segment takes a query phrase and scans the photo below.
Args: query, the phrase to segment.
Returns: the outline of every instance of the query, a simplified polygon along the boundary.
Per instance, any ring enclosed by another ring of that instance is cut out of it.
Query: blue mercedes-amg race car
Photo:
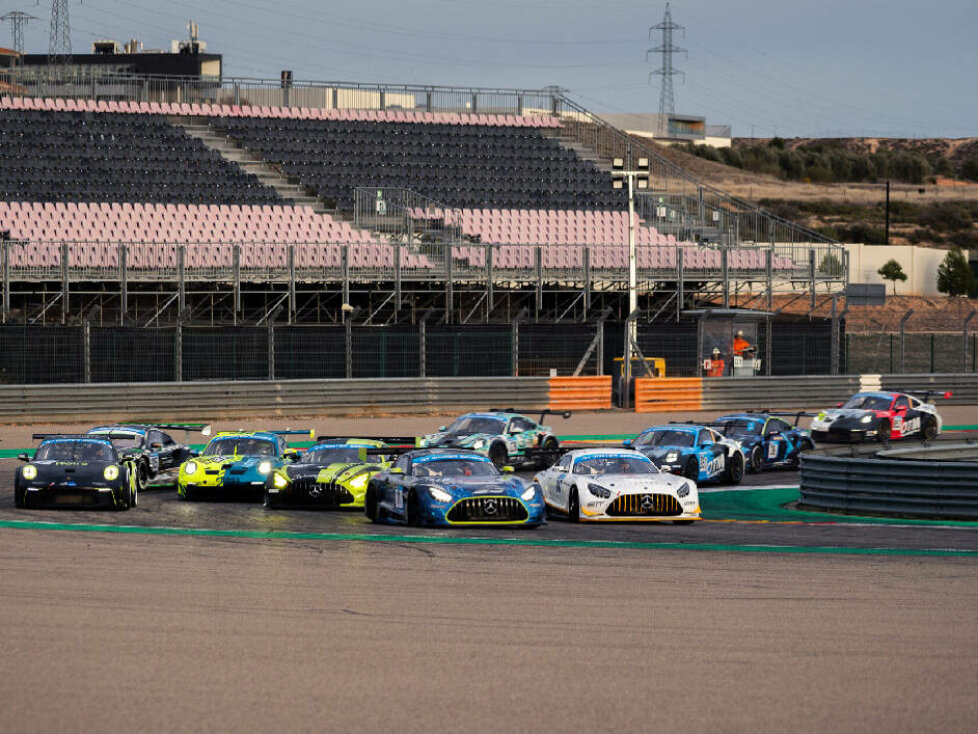
[[[714,429],[707,426],[691,424],[668,424],[648,428],[632,440],[625,441],[624,446],[640,451],[663,471],[679,474],[696,482],[716,482],[736,485],[741,482],[745,469],[745,456],[738,441],[724,436]]]
[[[716,419],[711,425],[726,436],[739,442],[747,459],[747,469],[752,472],[759,472],[766,468],[799,466],[801,452],[813,449],[815,445],[808,430],[789,423],[777,416],[782,415],[795,416],[796,420],[805,415],[815,415],[806,413],[777,414],[768,412],[744,412],[746,413],[729,414]]]
[[[539,486],[512,475],[508,466],[502,474],[489,458],[476,452],[457,449],[421,449],[407,452],[400,456],[392,467],[373,476],[368,486],[365,501],[365,513],[371,521],[419,526],[496,525],[535,527],[545,522],[544,500]]]
[[[288,447],[285,437],[291,435],[303,435],[314,439],[314,431],[248,431],[218,432],[209,442],[200,455],[185,462],[180,467],[177,484],[178,497],[184,501],[204,497],[221,498],[243,495],[257,501],[263,500],[267,476],[287,462],[295,462],[299,455],[297,451]]]

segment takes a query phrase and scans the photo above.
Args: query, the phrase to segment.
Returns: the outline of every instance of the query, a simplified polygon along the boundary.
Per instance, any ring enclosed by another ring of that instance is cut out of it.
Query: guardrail
[[[800,485],[801,503],[807,507],[843,512],[945,518],[978,518],[978,461],[937,461],[831,456],[809,451],[801,456]]]
[[[0,386],[0,421],[8,423],[44,419],[91,419],[108,420],[150,416],[155,419],[218,418],[265,415],[368,415],[404,411],[430,413],[454,410],[473,410],[509,404],[538,409],[550,407],[550,378],[543,377],[501,378],[438,378],[382,379],[207,382],[8,386]]]
[[[782,377],[663,378],[639,378],[635,380],[636,412],[663,412],[683,410],[779,409],[800,409],[817,405],[833,405],[860,390],[860,376],[786,376]]]

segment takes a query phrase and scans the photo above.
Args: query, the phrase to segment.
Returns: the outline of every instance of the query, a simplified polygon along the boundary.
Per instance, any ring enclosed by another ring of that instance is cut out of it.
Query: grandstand
[[[762,308],[780,291],[813,298],[817,288],[827,292],[845,283],[844,253],[838,244],[706,187],[554,91],[398,89],[365,96],[365,107],[337,106],[339,85],[293,91],[293,100],[319,96],[319,105],[248,104],[245,98],[273,95],[270,87],[246,90],[231,79],[218,89],[172,79],[151,84],[95,79],[72,97],[34,86],[28,95],[0,97],[0,229],[9,239],[2,244],[4,323],[263,323],[283,305],[281,320],[291,323],[336,323],[352,311],[368,323],[398,323],[433,314],[443,323],[507,322],[526,310],[538,321],[586,320],[600,308],[627,316],[629,237],[634,237],[641,303],[653,319],[710,303],[727,306],[733,293],[750,292]],[[641,155],[652,159],[652,186],[636,197],[636,218],[629,223],[627,194],[612,183],[611,158],[635,159]],[[417,105],[385,109],[385,99]]]

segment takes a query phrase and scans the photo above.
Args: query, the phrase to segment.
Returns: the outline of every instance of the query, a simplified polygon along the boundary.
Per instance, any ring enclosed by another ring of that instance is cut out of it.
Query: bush
[[[939,292],[952,296],[963,296],[969,294],[975,284],[975,277],[969,264],[960,249],[955,247],[947,255],[938,268],[937,277],[937,287]]]

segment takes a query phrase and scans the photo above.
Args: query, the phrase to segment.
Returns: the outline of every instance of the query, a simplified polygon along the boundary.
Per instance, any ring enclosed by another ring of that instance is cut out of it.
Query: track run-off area
[[[748,476],[738,488],[702,486],[703,520],[694,524],[573,524],[556,518],[537,530],[401,528],[370,524],[361,513],[272,510],[247,502],[180,502],[172,488],[149,488],[130,512],[19,510],[13,507],[12,480],[23,433],[49,428],[6,429],[0,461],[0,620],[3,630],[1,730],[79,730],[201,731],[340,730],[351,732],[646,732],[653,728],[735,732],[910,730],[972,731],[978,712],[973,683],[978,677],[978,523],[829,515],[797,509],[797,472],[783,470]],[[418,418],[289,422],[328,435],[403,435],[431,430],[444,419]],[[664,419],[642,415],[575,416],[557,433],[586,440],[630,434]],[[971,426],[962,409],[948,424]],[[268,422],[238,421],[231,427],[260,427]]]

